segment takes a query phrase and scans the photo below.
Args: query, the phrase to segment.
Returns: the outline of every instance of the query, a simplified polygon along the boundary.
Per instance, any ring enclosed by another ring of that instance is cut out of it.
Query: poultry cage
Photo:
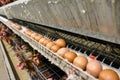
[[[1,13],[0,21],[10,29],[19,37],[26,43],[33,49],[38,52],[42,56],[41,60],[43,61],[42,65],[40,66],[33,64],[32,65],[34,68],[35,73],[40,79],[41,80],[46,80],[49,78],[54,77],[56,78],[51,80],[64,80],[63,78],[67,77],[66,78],[65,80],[102,80],[98,78],[100,77],[95,77],[88,72],[87,69],[84,70],[75,65],[71,62],[63,57],[57,54],[57,51],[52,50],[47,47],[43,44],[42,44],[34,38],[36,35],[32,37],[26,32],[25,31],[29,30],[34,33],[36,33],[45,37],[55,42],[56,40],[60,38],[65,40],[66,41],[66,45],[65,47],[71,51],[77,54],[77,56],[85,56],[88,60],[88,64],[90,60],[95,60],[101,63],[103,69],[110,69],[114,71],[118,74],[118,78],[120,75],[120,52],[119,21],[120,21],[119,14],[118,15],[119,11],[120,4],[119,6],[120,1],[118,0],[100,0],[102,1],[94,0],[73,0],[23,0],[19,0],[6,5],[5,5],[0,8],[0,15]],[[116,79],[114,80],[120,80],[118,79],[120,78]]]

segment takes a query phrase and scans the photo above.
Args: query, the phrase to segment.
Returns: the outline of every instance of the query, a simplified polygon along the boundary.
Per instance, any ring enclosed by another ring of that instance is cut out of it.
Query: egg
[[[66,52],[64,55],[64,58],[68,60],[68,61],[72,63],[75,58],[76,56],[77,58],[77,54],[75,52],[69,51],[70,52]]]
[[[26,28],[25,31],[25,32],[32,31],[30,29]]]
[[[20,25],[16,24],[15,25],[14,27],[18,30],[21,30],[22,29]]]
[[[60,48],[57,52],[57,54],[61,56],[62,57],[64,57],[64,54],[70,50],[67,48]]]
[[[31,30],[27,32],[28,36],[31,36],[33,33]]]
[[[13,22],[9,20],[8,19],[7,24],[10,24],[10,26]]]
[[[44,44],[42,43],[47,39],[44,37],[40,39],[39,42],[40,44]]]
[[[100,72],[99,76],[99,80],[120,80],[118,74],[114,71],[111,69],[104,69],[104,70]]]
[[[92,61],[88,62],[86,69],[86,71],[90,74],[95,77],[99,77],[98,76],[102,70],[102,66],[100,62],[96,60],[90,60]]]
[[[15,23],[11,22],[10,25],[11,23],[12,27],[16,28],[17,30],[21,30],[22,29],[21,26]]]
[[[25,29],[24,33],[28,35],[28,33],[30,30],[29,29]]]
[[[51,48],[51,49],[53,52],[57,52],[60,48],[61,47],[57,45],[53,45]]]
[[[88,59],[84,56],[79,56],[75,58],[73,62],[74,65],[84,70],[85,70],[86,66],[88,62]]]
[[[49,49],[52,49],[50,48],[56,44],[54,42],[50,42],[45,46]]]
[[[38,34],[34,32],[31,34],[31,38],[35,39],[36,36],[38,36]]]
[[[66,41],[63,39],[57,39],[56,41],[55,39],[55,44],[61,47],[65,47],[66,45]]]
[[[37,35],[36,37],[35,35],[35,40],[39,42],[40,39],[44,37],[41,35]]]
[[[46,39],[43,43],[44,47],[45,46],[50,42],[53,40],[47,38]]]
[[[12,27],[15,27],[15,23],[13,21],[11,24]]]

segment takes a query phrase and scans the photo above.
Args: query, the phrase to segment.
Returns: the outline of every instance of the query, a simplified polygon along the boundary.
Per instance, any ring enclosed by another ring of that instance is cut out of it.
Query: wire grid
[[[96,40],[96,42],[88,40],[88,39],[86,36],[83,40],[83,38],[74,36],[70,34],[65,34],[63,31],[63,33],[59,31],[55,31],[55,33],[49,33],[49,29],[46,29],[42,28],[43,33],[44,32],[48,32],[43,35],[53,40],[56,40],[58,38],[64,38],[67,42],[67,47],[80,52],[88,56],[92,55],[96,57],[95,58],[101,62],[106,64],[112,67],[119,69],[120,67],[120,57],[119,53],[116,54],[114,50],[114,47],[110,47],[112,46],[106,43],[106,45],[101,43],[98,43]],[[118,49],[120,50],[119,47]]]
[[[91,41],[84,39],[79,39],[79,37],[75,37],[74,39],[74,36],[71,36],[70,35],[59,32],[58,33],[59,35],[66,39],[68,39],[68,41],[72,42],[73,40],[73,44],[69,44],[69,42],[67,46],[69,46],[67,47],[73,49],[82,53],[88,56],[92,55],[96,57],[97,60],[101,61],[101,62],[106,64],[112,67],[119,69],[120,67],[120,57],[119,52],[117,53],[113,53],[116,52],[112,50],[114,50],[114,47],[111,47],[111,45],[106,43],[106,45],[96,42]],[[75,43],[78,42],[79,46],[74,46],[74,41]],[[119,49],[120,50],[119,48],[116,49]],[[70,37],[70,40],[69,38]]]

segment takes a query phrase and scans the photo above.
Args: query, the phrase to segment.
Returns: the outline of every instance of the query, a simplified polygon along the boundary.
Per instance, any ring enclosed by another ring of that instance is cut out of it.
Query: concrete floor
[[[2,52],[1,54],[2,50],[1,52],[1,46],[0,48],[0,80],[10,80],[9,76],[6,65],[5,66],[5,62]]]

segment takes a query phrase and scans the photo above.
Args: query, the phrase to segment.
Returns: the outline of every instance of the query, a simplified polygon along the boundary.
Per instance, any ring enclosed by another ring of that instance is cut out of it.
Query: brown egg
[[[31,30],[27,29],[23,32],[28,35],[28,32]]]
[[[64,58],[68,60],[68,61],[72,63],[73,61],[77,56],[78,55],[74,52],[68,51],[70,52],[68,52],[64,54]]]
[[[31,34],[31,38],[35,39],[36,36],[38,36],[38,34],[34,32]]]
[[[10,24],[10,26],[13,22],[9,20],[8,19],[7,24]]]
[[[31,36],[33,33],[31,30],[27,32],[28,36]]]
[[[61,47],[65,47],[66,45],[66,41],[63,39],[57,39],[55,42],[55,44]]]
[[[74,65],[84,70],[85,70],[86,66],[88,62],[88,59],[84,56],[79,56],[75,58],[73,62]]]
[[[15,23],[13,21],[11,24],[12,27],[15,27]]]
[[[45,46],[50,42],[53,40],[47,38],[46,39],[43,43],[44,47]]]
[[[11,23],[12,27],[13,27],[19,30],[21,30],[21,26],[13,22]]]
[[[90,60],[92,61],[88,62],[86,69],[86,71],[90,74],[95,77],[98,77],[99,74],[102,70],[102,66],[100,62],[96,60]]]
[[[114,71],[110,69],[106,69],[102,71],[101,71],[99,75],[99,80],[119,80],[119,78],[118,74]]]
[[[50,49],[52,49],[50,48],[56,44],[54,42],[50,42],[45,46]]]
[[[51,49],[53,52],[57,52],[60,48],[61,47],[57,45],[53,45],[51,48]]]
[[[25,32],[32,31],[29,29],[25,29]]]
[[[68,52],[70,50],[67,48],[60,48],[57,52],[57,54],[61,56],[62,57],[64,57],[64,54]]]
[[[42,43],[47,39],[44,37],[40,39],[39,42],[40,44],[44,44]]]
[[[35,38],[35,40],[39,42],[40,39],[44,37],[41,35],[37,35]]]
[[[14,27],[17,29],[20,30],[22,29],[20,25],[17,24],[16,23]]]
[[[12,27],[15,27],[15,23],[13,21],[11,24]]]

